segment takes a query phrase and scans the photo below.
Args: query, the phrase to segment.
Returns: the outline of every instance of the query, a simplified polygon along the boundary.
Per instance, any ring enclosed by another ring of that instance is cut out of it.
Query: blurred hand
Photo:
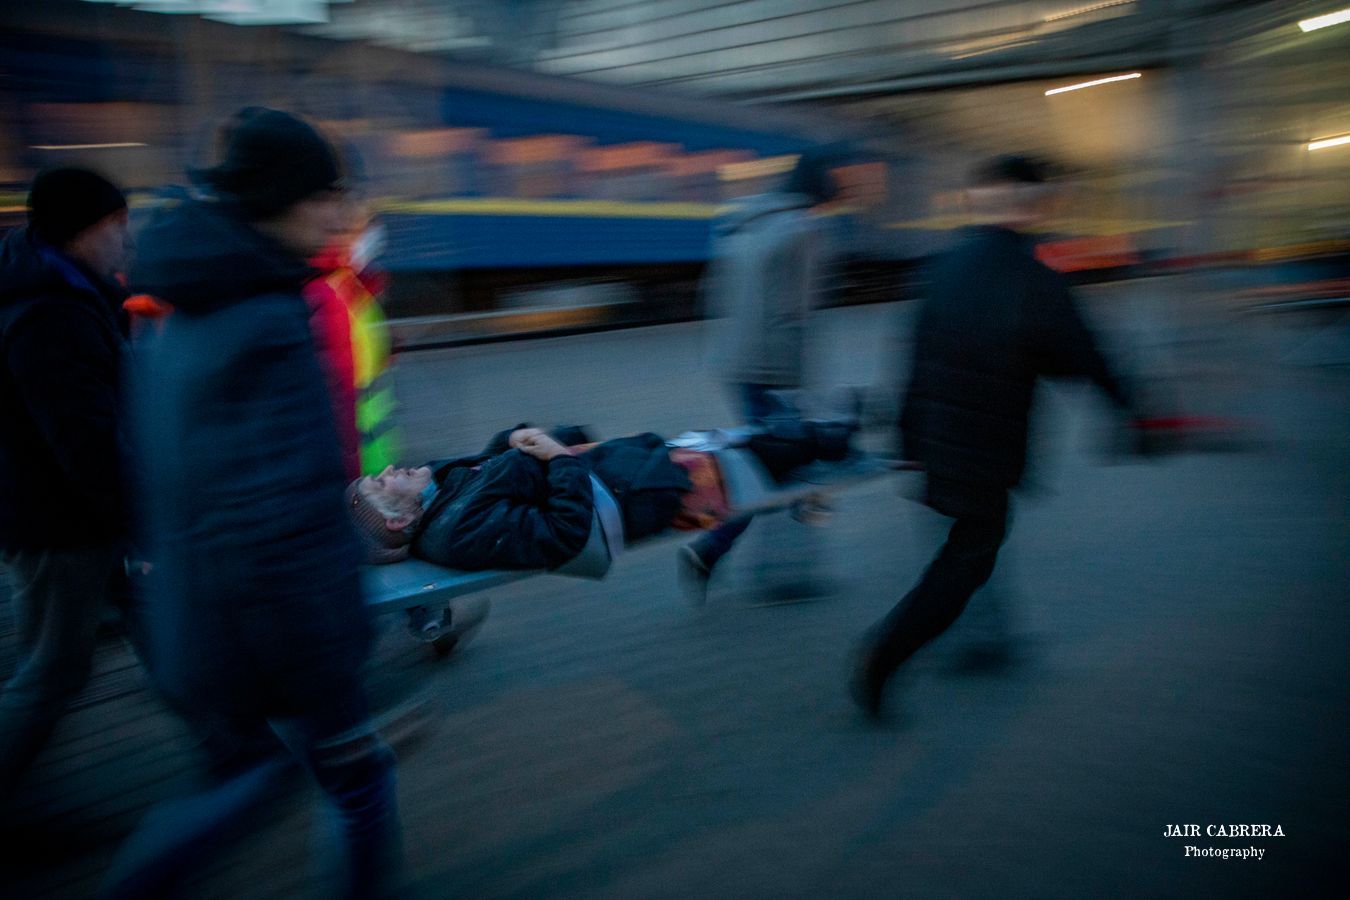
[[[522,452],[543,461],[548,461],[560,455],[568,455],[567,448],[551,437],[538,429],[524,429],[512,435],[511,440],[514,446]],[[517,442],[516,435],[526,431]]]
[[[536,428],[522,428],[514,431],[509,435],[508,440],[509,446],[515,449],[523,449],[527,443],[536,439],[544,434],[543,430]]]
[[[1159,455],[1161,448],[1160,436],[1157,430],[1149,426],[1146,420],[1134,419],[1128,425],[1130,436],[1128,447],[1131,454],[1137,457],[1150,458]]]
[[[1108,427],[1104,435],[1107,461],[1122,462],[1129,459],[1154,459],[1175,449],[1176,434],[1168,429],[1159,427],[1156,417],[1137,415],[1132,417],[1123,417],[1116,419],[1112,426]]]

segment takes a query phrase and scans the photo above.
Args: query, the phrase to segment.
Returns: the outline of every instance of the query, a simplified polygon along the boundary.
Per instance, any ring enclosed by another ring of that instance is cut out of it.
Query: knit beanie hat
[[[369,561],[375,564],[393,563],[407,558],[410,554],[409,546],[413,540],[410,530],[392,530],[387,527],[385,516],[362,495],[359,489],[361,478],[347,486],[344,496],[349,514],[366,550]]]
[[[841,148],[834,144],[806,149],[800,155],[784,186],[784,192],[804,195],[810,198],[813,204],[826,203],[840,194],[840,187],[830,169],[844,165],[847,160]]]
[[[41,239],[56,247],[63,246],[86,229],[112,214],[127,207],[126,197],[111,181],[94,172],[83,168],[63,167],[42,171],[36,176],[27,199],[27,215],[30,228]]]
[[[248,107],[236,114],[226,128],[224,136],[224,160],[214,168],[196,171],[193,176],[221,195],[237,202],[247,216],[255,220],[272,218],[311,195],[343,187],[344,172],[335,149],[313,126],[299,118],[284,112],[261,107]]]
[[[975,169],[971,179],[974,184],[1043,184],[1051,179],[1052,171],[1048,163],[1036,157],[1022,154],[1007,154],[993,157],[979,164]]]

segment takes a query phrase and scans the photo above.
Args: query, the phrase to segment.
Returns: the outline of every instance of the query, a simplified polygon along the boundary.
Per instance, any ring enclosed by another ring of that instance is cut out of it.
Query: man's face
[[[396,468],[391,465],[376,476],[365,476],[357,488],[367,499],[386,510],[416,510],[420,504],[420,493],[431,483],[432,473],[430,467]]]
[[[128,224],[130,216],[125,208],[105,217],[76,236],[65,248],[65,252],[84,263],[103,278],[110,279],[125,270],[131,242]]]
[[[314,256],[340,239],[347,230],[351,216],[351,208],[343,192],[335,190],[321,192],[298,202],[287,210],[272,223],[272,233],[293,252],[306,259]]]

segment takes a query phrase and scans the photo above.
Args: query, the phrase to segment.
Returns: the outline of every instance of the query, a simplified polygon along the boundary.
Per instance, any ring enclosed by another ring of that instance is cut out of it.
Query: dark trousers
[[[702,535],[691,544],[693,548],[708,569],[712,569],[722,557],[728,553],[736,541],[750,526],[753,516],[746,515],[730,519]],[[767,394],[779,388],[772,385],[754,384],[738,384],[731,387],[736,407],[744,414],[747,422],[762,420],[773,412],[774,407]]]
[[[321,896],[364,898],[390,896],[398,890],[401,856],[393,753],[370,726],[363,692],[354,679],[346,687],[338,685],[306,714],[281,718],[211,716],[199,710],[186,712],[206,758],[207,784],[189,796],[163,804],[150,813],[120,851],[99,895],[103,898],[156,898],[180,896],[185,880],[228,845],[255,827],[260,813],[283,795],[301,769],[323,790],[329,809],[327,824],[339,852],[328,869],[332,882]]]
[[[46,742],[69,703],[88,681],[101,616],[109,600],[122,558],[120,545],[111,544],[88,548],[8,551],[4,559],[11,576],[19,646],[18,668],[0,692],[0,806],[4,805],[22,776]]]
[[[998,553],[1007,533],[1008,507],[1006,491],[987,494],[974,502],[966,501],[938,511],[955,515],[945,542],[918,582],[872,631],[868,664],[876,675],[887,676],[906,662],[915,652],[947,630],[963,612],[972,596],[992,575]]]

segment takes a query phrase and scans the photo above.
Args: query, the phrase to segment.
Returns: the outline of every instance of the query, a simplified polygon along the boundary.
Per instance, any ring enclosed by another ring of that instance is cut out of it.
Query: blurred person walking
[[[922,464],[926,478],[924,503],[951,521],[944,543],[916,585],[868,635],[857,658],[850,685],[854,700],[870,715],[878,715],[887,679],[920,648],[948,629],[962,613],[973,593],[989,580],[1008,527],[1010,490],[1019,484],[1026,462],[1029,418],[1036,384],[1041,378],[1081,377],[1099,386],[1117,407],[1128,411],[1132,400],[1123,383],[1112,374],[1062,277],[1036,260],[1027,230],[1046,219],[1052,196],[1045,165],[1027,156],[1003,156],[978,168],[969,192],[970,203],[988,224],[973,227],[936,264],[918,317],[913,344],[913,366],[899,421],[902,458]]]
[[[348,480],[377,473],[399,462],[400,440],[394,419],[396,406],[391,377],[392,347],[380,300],[386,280],[374,263],[383,239],[382,227],[373,223],[364,202],[349,196],[347,225],[342,236],[319,253],[310,263],[321,274],[306,286],[304,293],[312,311],[311,326],[328,381]],[[354,150],[343,155],[349,173],[360,164]]]
[[[711,359],[730,394],[737,413],[752,424],[779,410],[772,392],[799,388],[804,384],[808,319],[822,292],[825,236],[816,212],[841,193],[830,167],[839,164],[839,155],[832,147],[803,151],[781,189],[743,199],[715,226],[711,260],[701,288],[705,310],[710,317],[726,319],[712,349]],[[730,520],[679,551],[679,577],[688,598],[698,605],[704,601],[712,570],[751,523],[751,515]]]
[[[139,346],[130,384],[132,422],[138,456],[138,502],[152,571],[145,580],[145,606],[154,678],[172,704],[197,729],[207,758],[208,783],[201,792],[153,811],[125,846],[105,882],[105,897],[170,895],[221,844],[247,827],[259,804],[273,797],[294,756],[324,791],[344,846],[341,896],[381,896],[396,878],[399,854],[393,754],[371,727],[360,671],[373,639],[359,581],[360,546],[344,510],[345,475],[325,379],[314,346],[302,286],[315,274],[306,261],[336,239],[347,224],[341,166],[332,146],[310,124],[283,112],[251,107],[234,116],[225,133],[224,161],[200,175],[215,197],[182,202],[147,228],[132,284],[174,308]]]
[[[312,259],[311,264],[320,274],[304,287],[304,296],[311,309],[311,329],[328,388],[347,481],[388,471],[399,463],[401,437],[395,421],[397,406],[392,377],[392,344],[380,300],[386,278],[374,265],[383,241],[382,227],[372,223],[371,211],[359,197],[359,157],[351,147],[342,154],[348,182],[346,225],[341,236]],[[434,643],[438,654],[445,655],[464,646],[485,620],[491,605],[484,597],[436,612],[422,606],[407,610],[407,630],[416,638]]]
[[[104,177],[86,169],[62,168],[38,173],[28,198],[28,226],[9,233],[0,249],[0,452],[0,551],[11,576],[19,642],[18,668],[0,692],[0,808],[5,805],[26,769],[39,753],[68,704],[87,682],[101,616],[120,577],[128,530],[119,417],[120,370],[128,326],[120,305],[126,294],[116,279],[125,265],[128,245],[128,208],[122,192]]]

